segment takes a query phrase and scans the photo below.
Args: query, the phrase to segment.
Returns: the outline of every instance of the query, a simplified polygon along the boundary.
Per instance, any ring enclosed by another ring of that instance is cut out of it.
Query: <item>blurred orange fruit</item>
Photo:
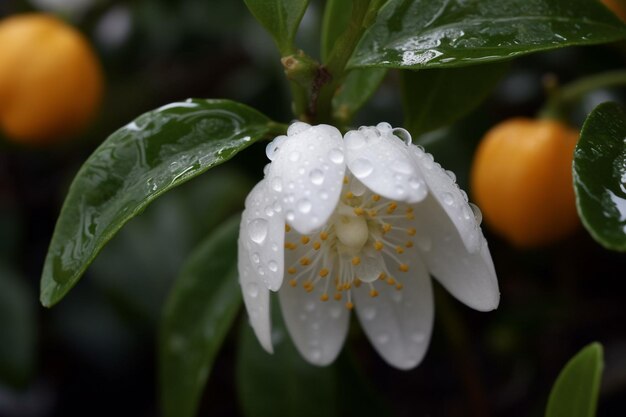
[[[532,248],[554,243],[572,233],[578,226],[579,222],[575,205],[575,197],[572,179],[572,165],[574,149],[578,138],[578,132],[557,121],[516,118],[502,122],[491,129],[481,141],[474,159],[471,175],[471,184],[474,198],[482,211],[486,224],[517,247]]]
[[[626,21],[626,0],[601,0],[603,4],[619,17],[621,20]]]
[[[86,39],[78,31],[52,16],[41,14],[25,14],[10,17],[0,21],[0,128],[8,138],[16,142],[39,145],[59,142],[78,132],[92,120],[100,103],[103,89],[103,76],[99,61]]]

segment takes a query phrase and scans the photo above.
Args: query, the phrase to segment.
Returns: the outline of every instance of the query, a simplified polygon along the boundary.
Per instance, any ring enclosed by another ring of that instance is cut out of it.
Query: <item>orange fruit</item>
[[[92,120],[100,103],[103,89],[103,76],[99,61],[86,39],[78,31],[52,16],[41,14],[25,14],[12,16],[0,21],[0,128],[7,137],[15,142],[38,145],[59,142],[77,133]]]
[[[551,244],[571,234],[578,226],[579,222],[576,209],[572,177],[572,165],[574,149],[578,138],[578,132],[558,121],[515,118],[500,123],[487,132],[480,144],[474,159],[471,174],[471,185],[474,198],[481,209],[486,224],[517,247],[530,248]]]
[[[619,17],[621,20],[626,21],[626,0],[601,0],[603,4]]]

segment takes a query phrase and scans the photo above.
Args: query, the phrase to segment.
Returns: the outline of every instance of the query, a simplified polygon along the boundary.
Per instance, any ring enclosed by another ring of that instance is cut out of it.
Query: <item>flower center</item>
[[[350,174],[345,178],[341,198],[335,211],[324,228],[317,235],[301,235],[286,224],[285,254],[286,271],[291,277],[288,283],[293,287],[297,287],[300,281],[303,289],[310,293],[317,291],[321,301],[327,301],[332,297],[336,301],[346,300],[345,306],[349,309],[353,309],[353,291],[367,291],[371,297],[377,297],[383,288],[393,288],[398,291],[403,289],[402,274],[409,271],[412,256],[419,256],[415,252],[411,253],[415,242],[423,250],[429,250],[422,245],[430,243],[419,238],[414,222],[413,208],[409,205],[386,199],[370,191]]]

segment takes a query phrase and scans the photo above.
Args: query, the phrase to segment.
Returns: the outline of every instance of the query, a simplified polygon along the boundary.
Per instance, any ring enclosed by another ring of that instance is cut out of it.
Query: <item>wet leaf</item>
[[[626,111],[616,103],[604,103],[595,108],[585,121],[580,138],[575,150],[573,169],[578,212],[584,225],[596,241],[609,249],[621,251],[626,251]]]
[[[71,186],[58,219],[46,259],[42,276],[40,298],[43,305],[50,306],[56,303],[73,287],[102,248],[119,230],[128,221],[143,211],[148,204],[162,194],[209,169],[230,159],[237,153],[268,134],[274,124],[263,115],[244,105],[226,100],[190,100],[167,105],[143,115],[114,133],[92,154],[79,171]]]
[[[249,10],[261,24],[272,36],[283,56],[294,52],[292,49],[293,41],[302,18],[307,8],[309,0],[244,0]]]
[[[370,27],[359,44],[350,62],[351,67],[371,66],[397,68],[419,68],[443,66],[452,67],[505,59],[532,52],[568,46],[608,42],[624,38],[626,31],[625,25],[597,1],[580,0],[489,0],[449,1],[445,0],[390,0],[382,9],[374,25]]]
[[[602,346],[598,343],[592,343],[583,349],[567,363],[559,375],[552,389],[549,397],[545,417],[595,417],[603,365],[603,353]]]
[[[224,224],[195,249],[187,261],[169,296],[164,313],[159,339],[159,361],[161,396],[164,417],[191,417],[195,415],[199,399],[221,345],[241,305],[242,298],[237,276],[236,262],[239,215]]]
[[[272,304],[272,340],[274,347],[274,354],[269,354],[263,350],[249,325],[244,323],[240,336],[237,363],[237,382],[238,394],[243,413],[247,417],[285,417],[289,416],[308,417],[326,416],[330,417],[342,415],[337,407],[337,386],[335,370],[331,367],[316,367],[304,361],[291,342],[280,313],[277,302]]]
[[[414,135],[418,135],[452,123],[468,113],[482,102],[504,74],[509,65],[506,61],[459,68],[439,68],[415,71],[402,71],[403,83],[402,89],[405,117],[404,126]]]

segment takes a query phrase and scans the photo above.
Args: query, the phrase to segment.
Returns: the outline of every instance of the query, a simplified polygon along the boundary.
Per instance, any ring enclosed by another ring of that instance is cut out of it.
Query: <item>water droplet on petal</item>
[[[264,242],[267,236],[268,232],[268,221],[264,219],[260,218],[252,221],[248,224],[248,234],[250,239],[254,242],[260,245]]]
[[[312,207],[312,206],[311,202],[307,199],[302,199],[298,201],[297,205],[298,209],[301,213],[306,214],[310,212]]]
[[[424,342],[426,338],[425,334],[418,332],[411,334],[411,340],[416,343],[422,343]]]
[[[257,253],[253,253],[251,256],[252,261],[257,264],[260,262],[260,255]]]
[[[373,172],[374,168],[371,162],[363,158],[359,158],[352,163],[351,169],[352,173],[358,178],[364,178],[368,176]]]
[[[366,145],[365,139],[361,133],[356,131],[350,131],[344,135],[344,142],[347,148],[352,150],[356,150],[361,148]]]
[[[292,221],[295,219],[295,214],[291,211],[287,211],[286,215],[286,219],[291,222]]]
[[[417,245],[421,250],[425,252],[429,252],[432,248],[432,241],[429,236],[422,235],[420,236],[416,236],[416,241]]]
[[[317,169],[313,169],[309,174],[309,177],[312,183],[316,185],[321,185],[324,181],[324,174],[321,170]]]
[[[424,181],[415,177],[410,177],[409,180],[409,185],[412,189],[417,190],[423,187],[424,185]]]
[[[334,164],[339,164],[343,163],[344,159],[344,156],[342,151],[338,148],[335,148],[330,151],[328,155],[331,162],[336,163]]]
[[[321,360],[322,354],[320,350],[319,349],[315,349],[310,351],[310,355],[311,359],[313,362],[317,362]]]
[[[316,306],[315,302],[311,301],[310,301],[306,303],[305,308],[306,311],[310,312],[314,311]]]
[[[283,188],[281,178],[277,177],[273,177],[271,181],[271,186],[273,190],[277,192],[281,192]]]
[[[376,125],[376,128],[380,131],[384,133],[385,132],[392,130],[392,127],[389,123],[385,122],[381,122]]]
[[[337,307],[335,307],[330,310],[330,314],[331,318],[336,319],[340,317],[342,312],[341,308]]]
[[[389,342],[389,335],[385,333],[382,333],[376,337],[376,341],[380,344],[385,344]]]
[[[392,133],[397,137],[404,141],[407,146],[411,144],[412,144],[412,138],[410,134],[406,129],[400,128],[393,128]]]
[[[472,203],[469,203],[469,205],[474,215],[476,222],[477,226],[481,226],[480,225],[482,222],[482,213],[478,206]]]
[[[278,270],[278,266],[277,262],[273,261],[271,261],[268,263],[268,267],[270,271],[275,272]]]
[[[292,151],[289,155],[289,160],[293,162],[297,162],[300,158],[300,153],[297,151]]]
[[[288,127],[287,134],[289,136],[293,136],[306,130],[312,127],[308,124],[303,122],[294,122]]]
[[[454,182],[456,182],[456,175],[453,171],[449,170],[447,170],[445,171],[449,178]]]
[[[462,212],[463,218],[466,220],[468,220],[472,218],[474,214],[468,205],[464,206],[463,205]]]
[[[442,195],[442,199],[443,203],[449,206],[453,205],[454,203],[454,198],[452,194],[448,192],[444,192]]]
[[[327,200],[329,198],[329,194],[325,191],[320,191],[319,196],[322,200]]]
[[[266,215],[266,216],[271,217],[273,216],[274,212],[272,207],[268,205],[269,206],[266,206],[264,210]]]
[[[253,282],[246,284],[245,288],[247,295],[253,298],[256,298],[259,294],[259,289],[258,284],[257,284]]]

